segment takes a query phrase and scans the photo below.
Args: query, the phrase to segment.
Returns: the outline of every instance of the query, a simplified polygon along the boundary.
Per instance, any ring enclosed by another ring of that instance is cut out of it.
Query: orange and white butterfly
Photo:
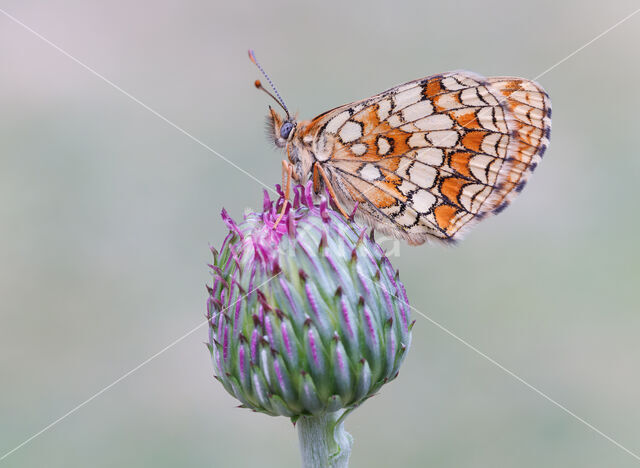
[[[279,94],[250,51],[250,57],[269,81],[277,97],[267,91],[257,80],[256,85],[274,98],[287,114],[283,117],[270,107],[269,131],[276,145],[286,150],[288,161],[283,161],[283,166],[289,177],[301,183],[313,178],[314,193],[321,194],[327,188],[336,205],[345,216],[355,208],[356,219],[382,232],[420,245],[428,240],[456,241],[472,226],[488,214],[501,212],[522,189],[548,147],[551,127],[551,104],[547,93],[534,81],[512,77],[483,77],[467,71],[454,71],[410,81],[363,100],[344,105],[323,113],[309,121],[298,121],[291,116]]]

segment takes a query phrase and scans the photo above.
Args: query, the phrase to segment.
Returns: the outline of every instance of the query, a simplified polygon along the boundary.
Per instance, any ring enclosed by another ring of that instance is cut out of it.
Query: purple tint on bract
[[[309,284],[305,284],[305,291],[308,302],[311,309],[317,318],[319,316],[318,305],[318,301],[313,292],[310,285]]]
[[[368,282],[364,276],[361,272],[358,272],[358,276],[361,284],[365,292],[367,297],[371,297],[371,291],[368,285]]]
[[[281,333],[283,338],[283,342],[289,358],[292,358],[292,351],[290,338],[287,329],[286,324],[283,322],[281,325]]]
[[[350,336],[350,337],[354,337],[354,332],[352,328],[351,323],[349,311],[346,304],[345,299],[341,297],[340,302],[340,306],[345,325],[347,327],[347,331]]]
[[[234,328],[233,332],[235,336],[238,334],[238,329],[240,321],[239,321],[241,309],[241,297],[237,297],[235,305],[234,322]]]
[[[220,313],[218,317],[218,332],[216,338],[218,342],[222,343],[223,341],[223,335],[225,331],[227,328],[225,324],[226,317],[225,317],[224,313]]]
[[[269,342],[273,344],[275,342],[273,332],[272,321],[269,315],[267,315],[264,320],[266,333],[269,339]]]
[[[345,367],[342,355],[341,354],[337,349],[336,352],[336,363],[338,364],[339,370],[342,374],[343,371],[344,373]]]
[[[296,305],[292,297],[289,287],[285,278],[281,277],[280,276],[279,281],[280,285],[287,299],[289,307],[292,311],[297,312],[296,307]]]
[[[255,363],[257,360],[257,349],[260,338],[260,334],[258,329],[257,328],[252,331],[250,350],[251,354],[251,361]]]
[[[363,309],[363,313],[365,318],[366,326],[365,330],[373,344],[377,346],[377,340],[372,318],[367,306],[365,305]]]
[[[382,286],[379,288],[382,290],[382,294],[387,308],[388,317],[392,317],[393,315],[393,306],[391,300],[390,294],[386,287]]]
[[[225,325],[224,329],[223,346],[223,360],[227,362],[229,351],[228,326]]]
[[[274,360],[273,365],[276,376],[278,380],[279,386],[281,389],[285,389],[285,384],[283,375],[279,364],[277,360]]]
[[[338,277],[340,284],[345,284],[345,279],[336,264],[333,258],[327,256],[327,260],[332,269],[334,274]]]
[[[319,367],[319,362],[317,350],[315,341],[313,333],[311,329],[308,331],[308,335],[309,343],[312,355],[312,358],[317,367],[318,365]]]
[[[238,351],[238,365],[241,379],[244,381],[246,373],[246,369],[245,352],[244,347],[240,347]]]

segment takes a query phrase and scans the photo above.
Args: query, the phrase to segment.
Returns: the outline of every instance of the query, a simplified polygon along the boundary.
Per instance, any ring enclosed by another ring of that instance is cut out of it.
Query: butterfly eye
[[[289,136],[295,125],[291,122],[286,122],[281,126],[280,132],[280,136],[284,139],[288,139]]]

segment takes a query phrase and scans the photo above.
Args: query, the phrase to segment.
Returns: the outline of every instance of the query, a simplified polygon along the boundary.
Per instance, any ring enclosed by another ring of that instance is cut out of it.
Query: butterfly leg
[[[328,190],[330,195],[336,206],[341,213],[345,218],[349,219],[349,216],[341,206],[324,170],[320,164],[316,162],[314,165],[313,170],[314,188],[319,188],[319,181],[318,174],[322,177]],[[315,184],[317,180],[318,184]]]
[[[273,229],[277,227],[281,221],[285,213],[287,207],[289,203],[291,184],[291,180],[293,172],[293,165],[289,162],[283,159],[282,164],[282,185],[284,192],[284,202],[282,206],[281,211],[279,215],[274,224]]]

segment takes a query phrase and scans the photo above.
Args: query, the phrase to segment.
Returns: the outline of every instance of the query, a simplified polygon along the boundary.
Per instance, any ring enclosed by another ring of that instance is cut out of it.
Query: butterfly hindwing
[[[550,102],[545,92],[535,83],[521,78],[484,78],[469,72],[451,72],[406,83],[367,99],[336,108],[314,119],[305,130],[305,137],[312,140],[314,156],[323,166],[340,201],[350,208],[358,201],[358,214],[379,230],[420,243],[431,237],[447,241],[454,240],[466,229],[490,212],[500,211],[521,189],[540,159],[549,141],[550,125]]]

